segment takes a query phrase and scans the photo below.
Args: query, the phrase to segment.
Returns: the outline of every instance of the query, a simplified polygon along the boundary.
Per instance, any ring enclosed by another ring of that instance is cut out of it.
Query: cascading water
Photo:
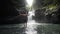
[[[28,19],[28,23],[31,23],[32,21],[36,22],[33,20],[32,19],[33,14],[34,16],[34,11],[29,11],[28,15],[29,13]]]
[[[29,13],[27,25],[25,33],[28,34],[37,34],[37,31],[35,29],[37,28],[34,26],[35,22],[36,21],[32,20],[32,16],[34,15],[34,11],[29,11]]]

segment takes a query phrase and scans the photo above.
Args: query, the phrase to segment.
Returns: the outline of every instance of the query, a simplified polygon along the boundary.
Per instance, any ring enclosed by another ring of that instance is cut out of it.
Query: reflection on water
[[[37,34],[37,33],[36,29],[35,31],[36,27],[33,23],[29,24],[28,23],[26,30],[26,34]]]

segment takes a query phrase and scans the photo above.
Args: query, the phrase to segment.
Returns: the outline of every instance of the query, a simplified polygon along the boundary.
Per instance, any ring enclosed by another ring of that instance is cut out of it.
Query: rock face
[[[35,11],[35,17],[37,20],[38,22],[38,19],[41,23],[41,21],[45,23],[49,23],[60,24],[60,8],[58,9],[57,10],[49,14],[50,13],[48,13],[49,11],[52,12],[50,10],[47,12],[48,14],[47,15],[44,14],[45,10],[43,9],[44,10],[40,9],[42,10],[39,9]]]
[[[58,14],[58,22],[60,25],[60,7],[57,12]]]
[[[45,16],[44,13],[44,9],[37,9],[35,12],[35,16],[36,20],[41,20],[39,21],[44,20]]]
[[[20,3],[18,1],[20,0],[14,1],[14,0],[2,0],[0,1],[0,23],[2,23],[2,24],[14,24],[14,23],[22,23],[23,21],[20,21],[19,11],[16,10],[16,8],[18,8],[19,7],[20,8],[20,7],[25,7],[25,3],[24,3],[24,0],[20,1]],[[17,3],[18,2],[18,3]]]

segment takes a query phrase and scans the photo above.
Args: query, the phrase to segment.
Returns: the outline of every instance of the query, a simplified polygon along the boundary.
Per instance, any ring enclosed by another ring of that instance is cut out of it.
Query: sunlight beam
[[[28,5],[31,6],[32,6],[33,2],[33,0],[26,0]]]

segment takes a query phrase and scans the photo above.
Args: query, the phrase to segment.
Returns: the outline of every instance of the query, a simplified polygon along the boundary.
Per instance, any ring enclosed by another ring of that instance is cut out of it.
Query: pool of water
[[[32,20],[32,15],[34,15],[33,11],[31,11],[29,12],[28,21],[27,24],[26,23],[22,23],[22,24],[10,24],[10,25],[2,25],[0,26],[0,34],[60,34],[60,25],[57,24],[49,24],[49,23],[39,23],[34,20]],[[26,26],[26,25],[28,25]]]

